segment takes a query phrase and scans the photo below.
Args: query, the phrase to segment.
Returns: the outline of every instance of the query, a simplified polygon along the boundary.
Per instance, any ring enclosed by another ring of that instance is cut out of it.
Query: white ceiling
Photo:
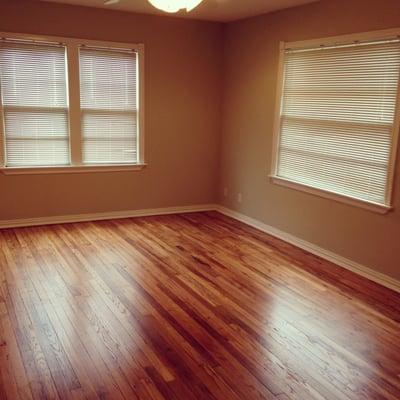
[[[172,15],[180,17],[226,22],[262,14],[299,5],[313,2],[319,0],[204,0],[196,9],[189,13],[183,12],[175,14],[166,14],[156,9],[146,0],[120,0],[117,4],[106,6],[104,4],[104,0],[41,0],[47,1],[77,5],[105,8],[109,9],[151,14],[155,14]]]

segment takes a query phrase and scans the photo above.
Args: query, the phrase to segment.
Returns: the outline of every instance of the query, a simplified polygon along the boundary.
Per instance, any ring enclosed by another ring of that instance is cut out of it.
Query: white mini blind
[[[322,48],[290,50],[285,50],[284,61],[284,80],[281,110],[280,133],[276,175],[287,180],[315,188],[382,205],[389,205],[388,190],[388,171],[393,140],[393,128],[400,69],[400,40],[383,41]]]
[[[10,167],[33,166],[65,165],[69,163],[68,105],[67,101],[66,64],[65,47],[61,45],[55,45],[44,43],[3,40],[0,44],[0,86],[5,135],[5,164]]]
[[[82,136],[83,162],[87,164],[133,164],[138,162],[137,129],[138,104],[137,97],[138,85],[137,56],[136,52],[82,47],[80,51],[80,87],[82,122]]]

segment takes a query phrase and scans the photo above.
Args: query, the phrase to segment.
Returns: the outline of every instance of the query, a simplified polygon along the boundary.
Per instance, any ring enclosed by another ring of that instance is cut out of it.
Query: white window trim
[[[345,195],[342,195],[335,193],[296,182],[281,177],[275,176],[270,177],[272,183],[288,188],[293,189],[324,198],[336,201],[350,205],[359,207],[368,210],[382,214],[386,213],[392,209],[392,207],[375,203]]]
[[[0,37],[15,39],[39,41],[57,42],[65,44],[67,55],[67,70],[69,131],[70,149],[70,165],[59,166],[5,167],[5,153],[4,122],[2,109],[0,104],[0,171],[5,174],[9,175],[14,174],[35,174],[68,173],[106,172],[115,171],[138,171],[142,169],[146,166],[145,159],[145,145],[144,136],[145,112],[144,107],[145,103],[144,78],[144,44],[138,44],[81,39],[64,37],[41,35],[35,35],[20,33],[0,32]],[[79,64],[79,46],[84,45],[95,47],[131,49],[136,51],[138,55],[138,100],[139,112],[137,132],[138,159],[137,163],[131,164],[123,164],[87,165],[82,163],[81,138],[81,120],[80,97]]]
[[[383,214],[393,209],[393,193],[395,169],[398,145],[399,141],[400,119],[400,83],[399,81],[393,129],[393,138],[389,163],[388,168],[388,180],[386,196],[388,200],[388,204],[384,205],[320,189],[309,186],[278,176],[278,156],[280,139],[281,123],[281,111],[283,99],[284,71],[284,60],[285,50],[289,49],[293,49],[335,45],[352,42],[374,40],[382,40],[400,36],[400,28],[397,28],[356,34],[338,36],[294,42],[280,42],[279,50],[278,77],[277,82],[275,112],[273,130],[272,157],[270,178],[272,183],[325,198],[359,207],[375,212]]]
[[[2,173],[6,175],[24,175],[47,174],[74,173],[103,172],[133,171],[137,171],[141,170],[146,167],[147,164],[109,164],[101,165],[103,164],[93,165],[80,165],[58,166],[50,166],[20,167],[5,167],[1,168]]]

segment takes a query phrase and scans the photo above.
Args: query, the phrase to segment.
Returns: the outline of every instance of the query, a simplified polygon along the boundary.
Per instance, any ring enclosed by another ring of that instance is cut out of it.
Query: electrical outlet
[[[242,194],[240,193],[238,193],[237,198],[238,203],[242,203]]]

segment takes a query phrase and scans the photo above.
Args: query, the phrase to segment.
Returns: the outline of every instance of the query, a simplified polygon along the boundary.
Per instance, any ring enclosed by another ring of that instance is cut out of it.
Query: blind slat
[[[386,198],[389,163],[392,143],[393,126],[400,69],[400,43],[396,41],[361,46],[351,46],[311,49],[304,51],[287,51],[284,56],[284,81],[282,99],[279,150],[277,165],[277,175],[285,179],[316,188],[388,206],[389,199]]]

